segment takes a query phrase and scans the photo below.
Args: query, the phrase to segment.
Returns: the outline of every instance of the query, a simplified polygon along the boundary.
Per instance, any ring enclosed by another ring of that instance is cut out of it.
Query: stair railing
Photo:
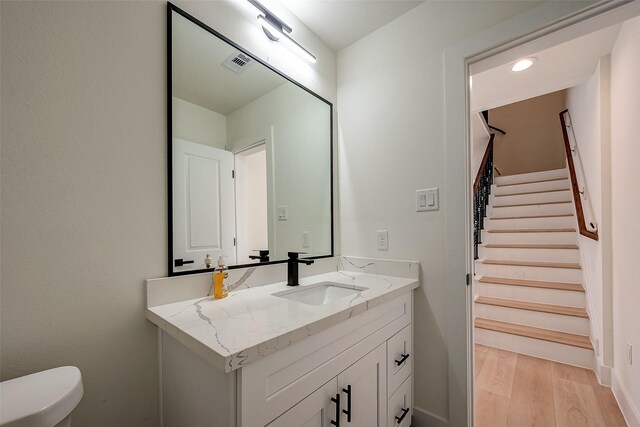
[[[493,151],[495,134],[491,134],[485,153],[475,179],[473,189],[474,199],[473,203],[474,217],[474,259],[478,259],[478,245],[482,243],[481,239],[482,237],[481,233],[484,225],[484,219],[486,215],[486,209],[489,202],[491,191],[491,187],[493,183],[493,172],[494,168],[493,159]]]
[[[585,236],[594,240],[598,240],[598,231],[592,208],[588,194],[584,170],[580,157],[573,126],[568,109],[566,109],[559,114],[563,135],[566,155],[573,195],[574,202],[579,230],[580,234]]]

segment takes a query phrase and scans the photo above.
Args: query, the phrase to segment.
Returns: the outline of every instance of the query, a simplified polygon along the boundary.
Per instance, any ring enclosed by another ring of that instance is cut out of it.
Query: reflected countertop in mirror
[[[238,46],[170,4],[171,35],[169,40],[170,54],[169,114],[170,120],[169,152],[171,157],[169,199],[169,275],[196,272],[215,267],[220,256],[224,257],[226,265],[235,266],[286,260],[288,251],[304,252],[306,257],[333,256],[332,203],[332,105],[328,102],[255,58]],[[206,259],[213,260],[208,267]]]

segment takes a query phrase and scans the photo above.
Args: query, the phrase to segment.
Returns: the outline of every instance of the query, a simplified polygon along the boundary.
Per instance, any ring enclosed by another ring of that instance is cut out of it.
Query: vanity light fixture
[[[262,14],[257,16],[257,19],[263,28],[263,30],[269,39],[280,42],[288,48],[311,63],[316,63],[316,57],[290,37],[287,33],[291,33],[292,28],[277,17],[265,7],[256,0],[248,0],[251,4],[259,10]]]
[[[533,57],[526,57],[528,58],[523,58],[517,61],[512,65],[511,70],[515,72],[523,71],[531,67],[537,60],[537,58]]]

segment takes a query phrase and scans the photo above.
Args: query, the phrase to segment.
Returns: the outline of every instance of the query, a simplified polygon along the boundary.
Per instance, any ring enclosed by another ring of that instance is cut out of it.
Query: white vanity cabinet
[[[347,426],[360,427],[385,425],[385,420],[381,417],[385,411],[383,407],[386,401],[385,372],[386,349],[384,343],[369,354],[358,361],[272,422],[268,427],[287,427],[296,425],[312,427],[323,427],[337,424]]]
[[[186,347],[164,333],[161,346],[163,427],[189,426],[270,427],[278,426],[357,427],[406,427],[410,425],[412,413],[413,364],[412,349],[412,292],[408,291],[342,321],[294,343],[279,343],[260,350],[266,355],[229,373],[222,372]]]

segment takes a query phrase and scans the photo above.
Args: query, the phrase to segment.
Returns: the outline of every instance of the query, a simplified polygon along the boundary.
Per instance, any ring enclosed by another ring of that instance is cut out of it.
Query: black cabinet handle
[[[408,354],[401,354],[401,359],[397,360],[395,360],[396,365],[400,366],[401,365],[405,362],[407,358],[409,358],[410,355]]]
[[[395,417],[397,424],[400,424],[406,416],[410,410],[409,408],[405,408],[401,410],[403,412],[401,416],[397,417],[397,416]]]
[[[194,260],[187,260],[179,259],[175,259],[174,262],[175,267],[181,267],[185,264],[193,264],[194,262]]]
[[[352,418],[351,409],[351,392],[352,386],[348,385],[346,389],[343,389],[343,392],[347,394],[347,409],[342,411],[347,417],[347,422],[351,423],[351,416]]]
[[[331,420],[331,424],[337,427],[341,426],[340,425],[340,419],[341,415],[340,406],[340,394],[336,394],[335,397],[331,397],[331,401],[335,403],[336,407],[336,412],[335,414],[336,420]]]

